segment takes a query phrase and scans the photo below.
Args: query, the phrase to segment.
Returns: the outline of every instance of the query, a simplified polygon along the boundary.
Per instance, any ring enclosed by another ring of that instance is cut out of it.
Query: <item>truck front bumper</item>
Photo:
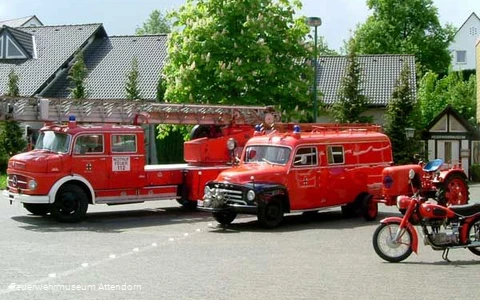
[[[41,204],[48,204],[50,203],[50,199],[49,195],[30,195],[15,193],[8,190],[4,190],[1,195],[2,199],[9,201],[11,205],[14,202],[24,203]]]
[[[216,212],[233,211],[239,213],[250,214],[254,214],[254,215],[258,214],[258,208],[257,206],[253,206],[237,204],[228,204],[222,207],[208,207],[204,206],[204,201],[200,200],[198,201],[197,202],[197,209],[203,211],[212,212]]]

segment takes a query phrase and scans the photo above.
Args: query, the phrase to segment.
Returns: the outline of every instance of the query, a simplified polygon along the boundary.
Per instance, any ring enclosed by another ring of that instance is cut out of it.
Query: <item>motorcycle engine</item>
[[[444,231],[440,231],[440,227],[432,227],[432,232],[428,234],[429,237],[433,244],[438,246],[445,245],[458,244],[459,228],[458,223],[453,223],[447,226],[446,226]],[[425,246],[430,244],[429,240],[426,235],[424,240]]]

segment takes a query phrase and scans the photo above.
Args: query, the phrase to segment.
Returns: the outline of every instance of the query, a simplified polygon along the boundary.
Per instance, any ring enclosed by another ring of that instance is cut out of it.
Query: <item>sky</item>
[[[58,25],[96,23],[103,23],[108,35],[133,35],[136,28],[141,27],[155,8],[163,12],[178,8],[186,2],[185,0],[0,0],[0,20],[6,20],[35,15],[46,25]],[[330,48],[338,50],[343,46],[343,41],[349,38],[351,31],[355,29],[358,23],[363,23],[371,13],[366,6],[366,0],[302,0],[303,8],[297,13],[301,15],[318,17],[322,18],[322,24],[318,29],[318,34],[324,37]],[[442,25],[450,23],[459,28],[473,11],[480,17],[480,0],[434,0],[434,5],[438,8],[439,18]]]

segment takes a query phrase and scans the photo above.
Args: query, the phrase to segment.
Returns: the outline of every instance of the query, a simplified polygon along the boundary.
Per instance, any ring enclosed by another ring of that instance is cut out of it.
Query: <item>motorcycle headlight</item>
[[[37,183],[36,181],[32,179],[33,180],[29,180],[28,183],[28,189],[33,191],[34,190],[37,188]]]
[[[204,191],[204,198],[207,199],[212,197],[212,190],[207,186],[205,186]]]
[[[253,201],[255,199],[255,195],[256,196],[254,191],[253,190],[249,190],[247,193],[247,198],[249,201]]]

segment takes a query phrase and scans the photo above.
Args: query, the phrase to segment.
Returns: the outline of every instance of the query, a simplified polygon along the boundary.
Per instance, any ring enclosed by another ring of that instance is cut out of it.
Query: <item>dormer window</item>
[[[34,38],[31,34],[16,29],[5,26],[0,27],[0,59],[27,59],[35,57],[35,47]]]
[[[24,59],[28,58],[28,57],[14,41],[9,36],[5,36],[6,39],[5,56],[6,59]]]

